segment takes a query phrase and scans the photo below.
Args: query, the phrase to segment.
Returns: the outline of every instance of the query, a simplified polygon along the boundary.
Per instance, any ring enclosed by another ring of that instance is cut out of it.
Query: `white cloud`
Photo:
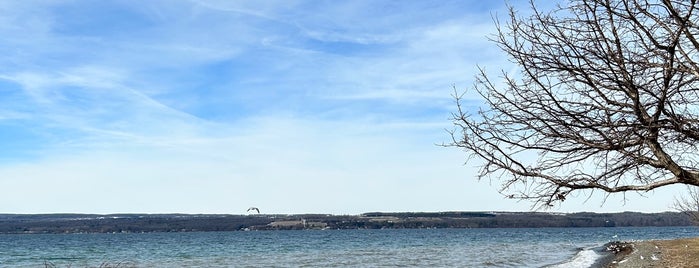
[[[252,204],[272,213],[330,212],[349,213],[383,210],[528,210],[528,203],[513,203],[495,194],[496,186],[473,181],[473,169],[461,166],[463,153],[435,146],[446,139],[453,84],[459,89],[469,86],[476,63],[500,67],[505,61],[483,37],[493,30],[486,10],[460,9],[462,5],[360,1],[342,3],[193,1],[110,2],[92,10],[88,1],[47,2],[0,3],[0,40],[5,56],[0,59],[0,88],[14,97],[1,98],[0,119],[22,122],[0,130],[22,134],[22,130],[40,133],[30,149],[34,156],[0,164],[0,189],[8,189],[0,197],[0,212],[146,212],[241,213]]]
[[[32,185],[31,190],[35,195],[9,193],[1,198],[3,204],[22,204],[20,211],[38,212],[57,211],[109,212],[130,210],[153,212],[157,210],[195,212],[239,212],[252,204],[274,212],[323,211],[337,213],[360,213],[366,206],[389,211],[398,204],[407,209],[409,205],[424,202],[417,200],[402,200],[389,204],[375,203],[383,198],[395,198],[387,189],[406,191],[398,196],[405,199],[412,194],[418,195],[427,178],[431,183],[454,182],[447,179],[434,177],[445,172],[439,168],[448,166],[448,162],[438,165],[421,165],[424,161],[442,158],[440,149],[428,142],[424,142],[399,134],[405,131],[412,131],[411,126],[383,126],[349,125],[345,123],[320,123],[303,120],[270,118],[255,120],[245,129],[226,137],[195,140],[172,140],[168,146],[136,146],[132,144],[119,145],[119,151],[114,148],[80,151],[56,151],[40,162],[0,167],[0,184],[3,189],[17,189],[25,184]],[[51,204],[41,204],[46,199],[52,200]],[[432,185],[439,190],[445,186]],[[5,206],[4,211],[16,209]],[[421,204],[427,208],[434,204]],[[457,191],[451,190],[452,197]]]
[[[0,189],[25,189],[20,191],[9,191],[0,197],[0,204],[13,204],[0,209],[6,212],[92,212],[96,213],[135,212],[240,213],[253,204],[268,213],[325,213],[352,214],[370,211],[502,210],[527,210],[531,204],[503,199],[497,192],[497,185],[474,181],[472,169],[461,166],[463,154],[459,152],[434,146],[435,129],[409,125],[367,125],[363,122],[321,122],[290,118],[259,118],[246,123],[244,128],[232,130],[215,138],[172,139],[157,145],[127,143],[81,150],[55,150],[40,161],[18,165],[0,165]],[[659,204],[644,207],[642,202],[625,208],[613,197],[604,208],[598,208],[598,197],[585,204],[583,196],[571,200],[558,210],[566,211],[631,209],[644,211],[663,210]],[[423,136],[404,135],[417,132]]]

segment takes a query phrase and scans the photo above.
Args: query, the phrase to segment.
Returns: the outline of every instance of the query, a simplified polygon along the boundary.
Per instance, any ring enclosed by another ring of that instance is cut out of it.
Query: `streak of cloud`
[[[340,2],[296,1],[75,1],[10,1],[0,3],[0,111],[0,186],[0,212],[100,212],[158,212],[223,213],[242,210],[255,203],[270,213],[326,212],[331,213],[358,213],[366,211],[431,210],[525,210],[528,204],[513,204],[501,198],[489,184],[472,181],[472,169],[461,167],[463,155],[434,145],[446,141],[454,86],[468,88],[477,64],[512,69],[486,37],[494,32],[491,15],[505,13],[505,4],[493,1],[362,1]],[[478,97],[466,95],[477,106]]]

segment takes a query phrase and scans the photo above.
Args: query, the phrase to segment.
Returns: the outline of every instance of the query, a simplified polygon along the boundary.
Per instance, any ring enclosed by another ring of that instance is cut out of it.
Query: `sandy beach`
[[[634,267],[632,268],[645,267],[699,267],[699,238],[692,238],[688,239],[666,240],[641,241],[630,243],[631,249],[619,252],[611,263],[607,267],[619,268]]]

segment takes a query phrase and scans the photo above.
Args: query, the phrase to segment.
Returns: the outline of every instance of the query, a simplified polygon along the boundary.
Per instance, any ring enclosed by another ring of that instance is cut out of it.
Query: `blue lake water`
[[[613,228],[458,229],[343,230],[263,231],[239,232],[148,233],[136,234],[24,234],[0,235],[0,267],[43,267],[48,264],[58,267],[98,267],[104,264],[122,267],[366,267],[392,266],[447,267],[543,267],[565,262],[564,266],[589,266],[590,260],[598,256],[589,250],[615,240],[636,240],[667,239],[699,236],[699,227],[653,227],[633,228],[617,227]]]

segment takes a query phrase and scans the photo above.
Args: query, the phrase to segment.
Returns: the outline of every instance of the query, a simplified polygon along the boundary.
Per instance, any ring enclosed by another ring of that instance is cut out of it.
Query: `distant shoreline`
[[[631,227],[660,226],[688,226],[693,224],[686,215],[678,212],[648,213],[629,212],[617,213],[593,213],[585,212],[568,214],[539,212],[466,212],[374,212],[357,215],[305,214],[281,215],[257,214],[245,215],[213,214],[109,214],[105,215],[95,214],[0,214],[0,234],[82,233],[124,233],[169,232],[222,231],[286,230],[329,229],[408,229],[431,228],[529,228],[552,227]]]

